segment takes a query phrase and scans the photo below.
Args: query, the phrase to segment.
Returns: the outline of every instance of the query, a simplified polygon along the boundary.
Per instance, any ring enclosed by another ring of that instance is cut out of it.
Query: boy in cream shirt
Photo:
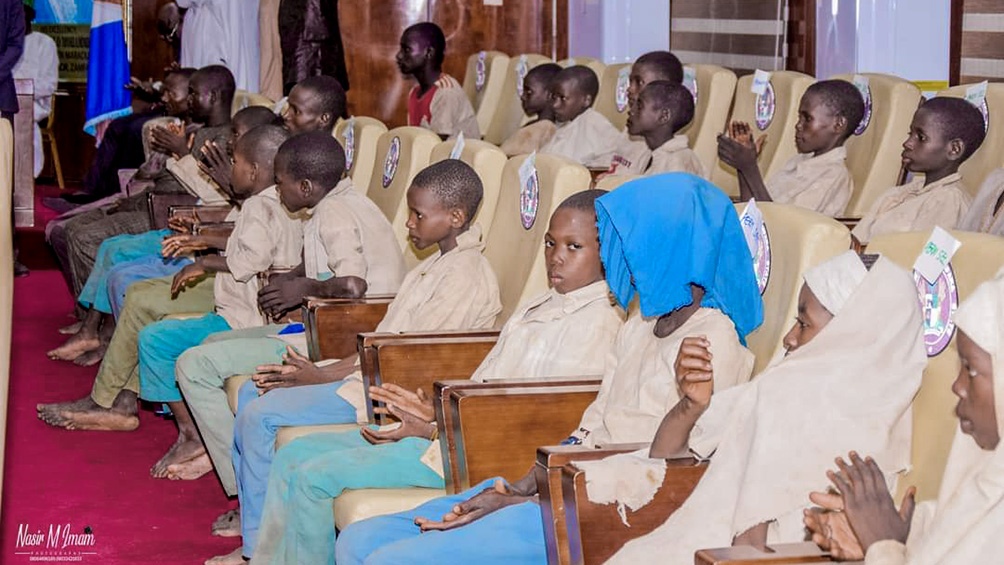
[[[939,97],[927,101],[915,112],[908,137],[903,146],[902,159],[907,170],[915,174],[922,173],[924,177],[918,177],[903,185],[889,189],[878,198],[851,233],[860,243],[866,244],[875,236],[885,233],[916,231],[928,231],[937,226],[947,229],[955,229],[965,217],[970,207],[972,199],[962,182],[958,169],[981,145],[985,136],[983,118],[977,107],[962,99]]]
[[[807,89],[800,102],[795,138],[798,154],[790,159],[781,170],[764,181],[757,162],[757,157],[764,138],[753,141],[752,130],[747,123],[732,122],[729,134],[719,136],[719,158],[727,164],[736,168],[739,177],[740,197],[744,200],[774,201],[810,209],[832,217],[843,213],[853,190],[853,180],[845,164],[846,152],[844,144],[857,127],[864,114],[864,102],[858,90],[851,83],[840,80],[826,80],[815,83]]]
[[[621,135],[603,115],[592,109],[599,87],[598,79],[593,71],[587,67],[578,65],[564,69],[556,75],[551,84],[552,105],[555,119],[558,126],[554,136],[539,150],[543,153],[549,153],[562,156],[594,169],[608,169]]]
[[[312,435],[296,439],[279,451],[271,472],[262,527],[253,562],[270,563],[331,563],[334,555],[335,528],[330,501],[346,488],[443,488],[443,468],[425,461],[424,453],[438,453],[440,447],[433,437],[436,427],[431,398],[421,389],[412,393],[393,384],[370,388],[370,397],[385,402],[404,424],[390,432],[371,429]],[[553,378],[600,374],[622,322],[622,310],[611,305],[599,255],[594,200],[605,191],[591,190],[571,195],[555,211],[545,238],[547,272],[553,288],[522,306],[504,326],[497,342],[471,378],[478,381],[525,378]],[[394,473],[381,473],[379,469],[394,469]]]
[[[520,97],[522,108],[525,116],[534,118],[522,126],[499,146],[508,157],[536,152],[553,137],[556,127],[550,93],[550,85],[556,75],[561,71],[561,67],[554,63],[546,63],[537,66],[527,72],[523,82],[523,91]]]
[[[482,200],[483,190],[479,177],[469,166],[457,160],[448,160],[430,166],[417,175],[407,193],[410,215],[407,223],[410,241],[420,250],[436,244],[440,250],[409,272],[376,331],[389,332],[476,329],[492,327],[501,308],[497,280],[482,252],[484,247],[479,226],[469,224]],[[281,426],[357,422],[366,418],[365,396],[358,370],[358,356],[354,355],[319,368],[290,347],[282,363],[260,366],[256,375],[240,389],[238,409],[233,428],[233,463],[241,505],[241,526],[244,544],[234,557],[249,557],[255,546],[277,429]],[[225,395],[219,394],[212,411],[228,410]],[[178,374],[183,374],[185,363],[184,357],[178,364]],[[286,202],[286,186],[280,186],[283,196]],[[280,166],[278,178],[284,180]]]
[[[683,85],[665,81],[655,81],[646,85],[630,105],[627,129],[630,135],[642,137],[645,141],[645,150],[634,156],[615,154],[611,166],[612,174],[650,175],[668,172],[687,172],[707,179],[707,172],[695,153],[689,147],[688,137],[676,133],[692,121],[695,107],[692,95]]]

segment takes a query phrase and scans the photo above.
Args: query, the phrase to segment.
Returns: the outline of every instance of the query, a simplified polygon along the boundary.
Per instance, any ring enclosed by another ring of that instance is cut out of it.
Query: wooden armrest
[[[563,386],[524,386],[496,388],[455,388],[450,391],[449,409],[452,413],[451,427],[455,442],[456,475],[448,478],[447,491],[460,492],[487,478],[499,475],[511,480],[519,479],[533,468],[534,454],[538,446],[556,444],[565,438],[579,424],[582,414],[599,392],[599,378],[590,384]]]
[[[665,477],[653,500],[640,509],[627,515],[630,527],[623,525],[615,504],[598,504],[590,502],[587,495],[585,472],[573,462],[562,468],[561,484],[568,549],[568,563],[603,564],[628,541],[645,535],[664,523],[670,515],[684,503],[707,469],[707,463],[697,463],[692,457],[680,459],[668,459]],[[557,539],[549,537],[548,544],[557,543]]]
[[[831,557],[812,542],[777,544],[768,546],[768,551],[763,551],[751,546],[741,546],[698,550],[695,555],[695,564],[700,565],[788,565],[826,562],[835,562]]]
[[[461,490],[450,491],[451,486],[460,486],[457,450],[457,437],[454,432],[454,415],[450,408],[450,393],[455,390],[492,390],[505,388],[558,387],[594,385],[599,382],[598,377],[583,377],[575,379],[549,379],[545,378],[529,379],[494,380],[486,382],[472,381],[468,379],[460,380],[437,381],[433,385],[433,395],[437,427],[440,434],[440,446],[444,469],[444,476],[450,492],[457,493]]]
[[[434,395],[433,385],[437,380],[469,378],[475,371],[495,344],[498,337],[498,330],[432,332],[413,332],[400,334],[382,333],[366,333],[358,335],[357,342],[369,415],[373,421],[373,405],[368,396],[369,386],[376,386],[386,383],[393,383],[408,390],[425,389]]]
[[[170,218],[181,217],[189,218],[195,222],[212,223],[225,222],[233,207],[229,205],[174,205],[169,207],[168,214]]]
[[[844,217],[836,217],[835,220],[846,226],[849,230],[853,230],[862,218]]]
[[[235,227],[235,222],[224,222],[206,223],[198,222],[193,225],[193,233],[197,235],[215,236],[224,237],[229,237]]]
[[[372,332],[383,318],[392,299],[385,297],[366,297],[359,299],[334,299],[306,297],[301,310],[306,335],[309,357],[314,360],[347,358],[356,352],[356,338],[359,333]]]
[[[188,205],[192,206],[197,202],[197,198],[187,193],[171,194],[161,194],[149,192],[147,194],[148,213],[152,229],[155,230],[166,229],[169,211],[172,206],[179,206]]]

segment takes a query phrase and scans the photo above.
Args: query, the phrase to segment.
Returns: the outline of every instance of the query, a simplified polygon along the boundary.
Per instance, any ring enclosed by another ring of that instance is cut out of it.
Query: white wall
[[[647,52],[655,50],[668,50],[669,44],[670,0],[569,0],[569,56],[592,56],[606,63],[617,63],[628,62]]]

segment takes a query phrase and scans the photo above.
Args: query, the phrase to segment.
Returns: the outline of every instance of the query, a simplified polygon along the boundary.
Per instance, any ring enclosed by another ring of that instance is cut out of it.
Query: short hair
[[[200,68],[195,72],[190,80],[204,81],[212,90],[220,93],[220,102],[229,109],[232,105],[236,89],[235,79],[231,71],[226,67],[222,65],[210,65]]]
[[[559,205],[555,211],[563,209],[570,209],[590,213],[595,216],[595,201],[609,191],[600,189],[590,189],[575,193],[563,200]]]
[[[569,80],[574,82],[576,88],[593,97],[594,101],[599,91],[599,81],[594,71],[587,66],[579,65],[574,65],[561,70],[554,78],[554,82]]]
[[[961,98],[943,97],[935,97],[923,103],[919,108],[930,114],[946,140],[961,139],[965,145],[965,150],[962,156],[962,161],[968,159],[984,142],[986,135],[985,122],[981,111],[969,102]]]
[[[442,30],[437,24],[430,22],[420,22],[407,28],[402,35],[410,33],[416,34],[425,42],[426,46],[433,48],[434,58],[434,63],[438,66],[442,64],[445,56],[446,44],[446,39]]]
[[[852,83],[842,80],[833,79],[815,82],[807,89],[804,96],[814,95],[836,115],[844,117],[847,123],[843,139],[847,139],[857,128],[865,114],[865,107],[863,98],[859,90]]]
[[[197,70],[189,67],[184,68],[172,69],[165,73],[165,80],[169,77],[173,76],[177,76],[182,78],[186,81],[190,81],[192,77]]]
[[[637,59],[634,64],[640,66],[647,66],[654,70],[659,76],[659,80],[663,80],[675,83],[682,83],[684,75],[683,66],[681,62],[675,55],[668,51],[653,51],[644,54]]]
[[[655,103],[657,109],[668,109],[672,117],[672,129],[675,133],[693,120],[695,112],[695,105],[693,96],[688,89],[681,84],[660,80],[650,82],[645,86],[640,94]]]
[[[341,179],[345,171],[345,158],[343,146],[327,131],[315,131],[294,136],[286,140],[279,149],[275,159],[276,169],[281,163],[286,172],[296,180],[309,180],[327,190],[333,188]]]
[[[241,154],[267,172],[274,171],[274,164],[279,149],[290,137],[290,133],[283,127],[272,124],[266,124],[254,127],[238,140],[234,147],[234,152]]]
[[[347,117],[346,106],[346,93],[340,82],[333,77],[322,75],[316,75],[301,80],[296,86],[312,91],[316,97],[317,109],[320,114],[329,113],[332,117],[332,125],[339,118]]]
[[[561,66],[555,63],[545,63],[532,68],[527,73],[524,78],[524,82],[533,81],[540,81],[546,85],[550,85],[558,74],[562,70]]]
[[[264,125],[281,125],[282,119],[278,116],[269,108],[261,106],[249,106],[238,111],[232,118],[232,122],[244,125],[247,131]]]
[[[418,173],[412,181],[412,186],[424,188],[432,191],[440,202],[445,209],[459,208],[465,210],[468,222],[472,221],[482,200],[484,191],[481,179],[471,166],[458,159],[448,159],[430,165]]]

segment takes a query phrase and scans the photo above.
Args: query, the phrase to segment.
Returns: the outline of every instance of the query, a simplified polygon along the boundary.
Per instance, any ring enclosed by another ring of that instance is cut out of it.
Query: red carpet
[[[222,511],[235,505],[227,500],[213,473],[196,481],[176,482],[149,478],[148,470],[176,438],[175,423],[157,418],[147,411],[141,414],[141,428],[133,433],[81,432],[51,428],[36,418],[35,403],[75,399],[88,394],[97,367],[81,368],[67,362],[49,361],[44,353],[64,340],[55,329],[72,321],[66,316],[73,304],[58,271],[35,271],[27,278],[16,279],[8,426],[0,540],[0,564],[16,564],[45,561],[71,561],[96,565],[153,564],[200,564],[211,556],[228,552],[237,546],[239,538],[219,538],[209,535],[210,524]],[[28,524],[31,533],[68,524],[72,533],[80,535],[87,526],[93,534],[93,547],[48,550],[45,539],[38,548],[17,547],[18,528]],[[36,556],[18,554],[35,552]]]

